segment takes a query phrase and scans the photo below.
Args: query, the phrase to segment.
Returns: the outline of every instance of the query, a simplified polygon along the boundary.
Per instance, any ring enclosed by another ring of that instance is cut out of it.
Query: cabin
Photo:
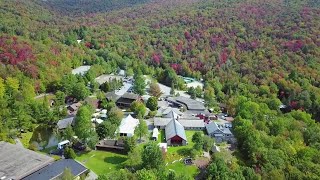
[[[116,102],[116,105],[121,108],[130,108],[131,104],[135,101],[137,100],[141,100],[140,96],[136,94],[130,93],[126,93],[124,94],[119,98],[118,99]]]
[[[212,122],[208,124],[206,124],[206,128],[208,135],[214,138],[215,138],[216,142],[221,143],[219,142],[227,141],[229,142],[234,140],[234,137],[232,133],[229,128],[233,127],[228,124],[226,126],[215,123],[217,122]]]

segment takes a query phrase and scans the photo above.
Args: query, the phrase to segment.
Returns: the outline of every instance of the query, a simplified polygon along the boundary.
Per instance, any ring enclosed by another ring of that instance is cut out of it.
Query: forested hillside
[[[205,80],[205,90],[212,90],[217,101],[226,105],[229,114],[236,117],[234,123],[234,132],[238,141],[238,149],[231,162],[225,162],[217,156],[208,169],[207,178],[214,179],[316,179],[320,177],[320,159],[319,155],[320,143],[320,109],[320,9],[316,0],[291,1],[273,0],[156,0],[114,1],[93,0],[50,0],[46,1],[32,0],[1,0],[0,6],[0,140],[12,141],[16,134],[15,129],[33,129],[35,124],[49,124],[64,116],[57,108],[50,112],[47,102],[33,100],[36,95],[47,92],[53,93],[62,92],[67,96],[79,91],[75,87],[85,89],[90,81],[92,95],[97,91],[93,79],[104,73],[111,73],[120,68],[132,73],[139,69],[143,74],[155,77],[158,81],[176,89],[185,89],[184,84],[178,75],[187,76]],[[83,64],[93,65],[87,75],[83,77],[71,76],[71,70]],[[286,114],[278,109],[281,104],[286,105]]]

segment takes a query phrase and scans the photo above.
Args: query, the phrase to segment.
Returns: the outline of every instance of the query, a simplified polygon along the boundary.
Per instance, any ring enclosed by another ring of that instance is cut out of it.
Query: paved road
[[[34,98],[34,99],[38,99],[43,97],[46,96],[53,95],[53,93],[44,93],[39,95],[35,97]]]

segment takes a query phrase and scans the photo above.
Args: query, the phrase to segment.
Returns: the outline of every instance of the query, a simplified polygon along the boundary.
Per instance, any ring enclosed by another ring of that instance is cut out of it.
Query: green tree
[[[206,151],[211,151],[214,144],[214,139],[211,137],[206,135],[204,136],[203,137],[203,149]]]
[[[85,142],[87,142],[88,137],[89,139],[90,132],[92,128],[91,119],[91,114],[90,107],[86,105],[82,106],[81,106],[78,111],[75,119],[75,123],[74,127],[75,133],[78,137],[80,139],[84,141]]]
[[[205,105],[210,108],[213,108],[217,106],[217,103],[215,97],[215,92],[213,88],[211,87],[207,87],[204,92],[204,97]]]
[[[76,155],[73,149],[68,147],[67,146],[64,150],[64,157],[67,159],[75,159],[76,157]]]
[[[59,179],[62,180],[74,180],[75,177],[74,176],[69,168],[65,168]]]
[[[139,141],[141,142],[141,138],[147,135],[148,133],[148,129],[147,125],[145,121],[141,119],[139,119],[139,123],[137,127],[136,127],[134,132],[136,136],[137,135],[139,137]]]
[[[134,81],[133,88],[134,92],[140,95],[144,95],[145,93],[146,84],[145,83],[145,77],[144,79],[143,75],[135,75],[134,77]]]
[[[28,130],[31,127],[32,123],[32,117],[27,113],[26,104],[25,104],[22,102],[17,101],[13,104],[13,108],[12,112],[13,116],[12,117],[12,121],[10,121],[13,125],[15,127],[19,130],[21,136],[21,132],[24,131]]]
[[[132,152],[136,146],[136,139],[133,135],[133,137],[124,137],[124,148],[126,152]]]
[[[157,110],[158,105],[158,101],[156,97],[150,97],[147,102],[146,105],[151,111],[153,111]]]
[[[156,142],[148,142],[144,147],[143,151],[142,152],[142,163],[144,168],[149,169],[156,169],[160,170],[164,168],[164,160],[162,156],[162,152]]]
[[[123,112],[118,108],[116,107],[114,107],[109,110],[111,111],[108,111],[108,116],[107,121],[109,121],[112,123],[110,124],[114,124],[118,126],[119,126],[123,117]]]
[[[19,80],[17,78],[9,77],[8,77],[5,82],[6,84],[6,89],[9,95],[10,96],[11,96],[18,92],[20,85]]]
[[[144,104],[145,103],[143,103],[140,101],[135,101],[131,104],[130,109],[130,110],[136,114],[138,118],[140,118],[144,117],[144,116],[146,113],[146,108]]]
[[[84,84],[85,83],[78,82],[80,83],[77,83],[73,86],[72,91],[72,95],[78,100],[82,100],[86,98],[89,94],[89,90],[88,89]]]
[[[5,94],[6,89],[5,88],[4,80],[0,77],[0,98],[3,98]]]
[[[137,147],[134,147],[134,149],[128,152],[128,158],[125,163],[125,166],[130,167],[137,169],[141,166],[142,162],[141,155],[141,148]]]
[[[34,97],[36,96],[35,91],[33,85],[29,82],[24,82],[21,86],[21,91],[24,101],[28,102],[33,101]]]
[[[68,125],[66,129],[62,132],[62,137],[67,140],[71,140],[75,134],[73,130],[71,125]]]
[[[105,137],[113,138],[115,136],[115,132],[117,129],[117,125],[115,124],[113,124],[109,121],[105,121],[103,122],[96,127],[96,131],[100,139],[107,138]]]
[[[151,95],[158,98],[160,97],[162,93],[160,88],[158,84],[156,83],[158,82],[153,81],[150,83],[150,87],[149,91]]]
[[[194,144],[194,148],[199,151],[200,150],[202,150],[204,142],[202,136],[201,132],[195,132],[192,137],[192,142],[196,143]]]
[[[187,92],[193,100],[194,99],[196,98],[196,92],[194,87],[189,87]]]
[[[136,180],[138,179],[134,176],[135,175],[128,170],[126,169],[121,169],[118,171],[114,171],[109,173],[105,175],[99,175],[99,176],[97,180]]]
[[[66,96],[64,92],[60,91],[57,91],[55,94],[55,106],[59,107],[64,105],[65,104],[65,100]]]
[[[137,170],[136,175],[139,180],[157,180],[157,178],[154,172],[151,170],[150,170],[143,169],[138,171]]]
[[[219,158],[215,158],[214,160],[209,166],[207,170],[208,172],[208,178],[206,179],[219,180],[228,180],[231,175],[230,176],[230,171],[223,159]]]

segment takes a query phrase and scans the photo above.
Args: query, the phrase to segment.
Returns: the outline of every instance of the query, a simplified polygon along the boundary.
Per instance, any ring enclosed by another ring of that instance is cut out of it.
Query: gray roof
[[[159,118],[155,117],[154,120],[154,126],[165,126],[173,119],[171,118],[160,118],[162,117]]]
[[[202,121],[204,120],[179,120],[181,119],[178,120],[180,124],[184,127],[189,127],[189,128],[193,127],[198,128],[204,128],[205,126],[204,122]]]
[[[118,80],[122,80],[123,78],[122,76],[112,75],[113,74],[107,75],[105,74],[100,76],[96,78],[95,77],[95,81],[100,85],[104,84],[105,82],[109,82],[113,80],[114,79]]]
[[[223,132],[218,126],[215,122],[210,122],[212,123],[206,124],[206,127],[205,125],[208,134],[212,134],[214,132],[218,130],[218,132],[219,130],[222,134]]]
[[[50,157],[24,148],[19,146],[4,142],[0,142],[0,179],[5,179],[3,180],[12,179],[20,179],[46,166],[50,163],[54,161],[54,159]]]
[[[88,169],[81,164],[76,161],[72,159],[64,159],[55,162],[49,165],[42,169],[37,171],[30,175],[22,179],[25,180],[46,180],[53,179],[59,176],[63,173],[65,168],[69,168],[74,176],[78,176],[82,174],[88,170]]]
[[[232,134],[232,133],[229,128],[224,128],[223,131],[224,134]]]
[[[109,100],[111,100],[115,102],[121,97],[117,95],[116,95],[114,91],[106,93],[106,98]]]
[[[168,140],[177,135],[182,138],[182,139],[187,140],[184,128],[178,121],[173,119],[173,120],[170,121],[165,128],[166,141],[167,140]]]
[[[64,129],[68,127],[69,125],[73,125],[74,123],[74,117],[68,117],[70,118],[66,118],[58,121],[57,125],[58,127],[58,129]]]
[[[166,100],[173,102],[177,104],[184,105],[186,106],[188,110],[203,111],[205,110],[204,104],[196,100],[182,96],[178,96],[180,97],[171,97]]]
[[[82,75],[83,75],[88,71],[90,71],[88,70],[92,67],[91,66],[85,65],[86,66],[81,66],[76,68],[72,70],[72,74],[77,75],[77,74]]]
[[[166,115],[172,112],[173,112],[179,115],[180,115],[184,114],[177,108],[167,107],[169,108],[165,108],[162,112],[162,115]]]
[[[136,100],[139,99],[139,95],[132,93],[126,93],[122,95],[121,98],[130,99]]]
[[[205,110],[205,108],[203,104],[203,103],[200,102],[193,99],[188,98],[181,96],[175,98],[177,102],[178,102],[182,103],[186,105],[188,110]]]

